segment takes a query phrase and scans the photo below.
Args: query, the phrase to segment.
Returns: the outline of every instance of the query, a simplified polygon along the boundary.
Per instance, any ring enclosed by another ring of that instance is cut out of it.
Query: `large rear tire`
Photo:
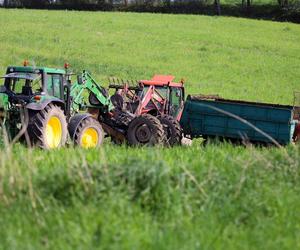
[[[44,109],[36,112],[32,112],[29,118],[28,130],[28,134],[32,145],[38,146],[44,149],[52,149],[61,147],[65,145],[67,138],[67,134],[68,134],[66,118],[62,109],[58,106],[51,103],[51,104],[47,105]]]
[[[130,123],[128,128],[127,135],[128,144],[132,146],[145,146],[143,145],[152,146],[164,143],[163,142],[164,136],[164,132],[163,127],[159,120],[155,117],[148,114],[143,114],[133,119]]]
[[[76,117],[73,121],[75,122],[70,121],[69,128],[70,134],[73,140],[74,144],[79,146],[83,148],[97,148],[101,146],[103,142],[104,136],[104,132],[99,122],[89,115],[87,118],[81,119],[76,120]]]
[[[172,116],[166,115],[161,115],[157,117],[163,126],[165,134],[165,141],[166,145],[171,146],[179,145],[181,144],[182,136],[182,130],[180,125],[178,121],[173,118]]]

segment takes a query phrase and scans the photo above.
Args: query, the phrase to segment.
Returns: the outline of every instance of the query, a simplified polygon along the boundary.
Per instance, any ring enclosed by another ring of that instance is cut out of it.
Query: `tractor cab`
[[[4,76],[3,78],[5,79],[3,91],[4,89],[6,92],[18,97],[20,99],[24,100],[25,102],[29,102],[32,97],[33,96],[37,94],[41,94],[42,90],[42,86],[41,75],[42,74],[36,73],[12,72],[14,73],[9,73]]]
[[[5,85],[1,86],[0,92],[7,94],[10,102],[15,103],[22,101],[26,103],[33,102],[42,99],[47,96],[54,97],[59,99],[64,100],[64,88],[66,71],[61,69],[57,69],[41,67],[31,67],[26,65],[22,67],[16,66],[12,66],[8,67],[6,73],[2,78],[4,78],[4,84]]]
[[[150,80],[139,80],[137,86],[130,86],[128,81],[122,84],[124,85],[117,84],[114,82],[109,85],[109,89],[115,89],[115,93],[112,97],[112,100],[115,106],[121,106],[131,112],[137,115],[146,114],[150,114],[155,116],[162,115],[167,115],[172,116],[175,120],[179,121],[182,113],[184,101],[184,85],[182,80],[180,83],[173,82],[175,76],[165,75],[156,75]]]
[[[143,80],[139,81],[139,84],[142,88],[144,90],[140,92],[140,99],[148,99],[151,95],[151,99],[145,108],[151,111],[157,109],[163,114],[167,114],[179,120],[182,112],[184,99],[184,85],[182,80],[179,84],[174,82],[173,81],[175,77],[170,75],[156,75],[150,80]]]

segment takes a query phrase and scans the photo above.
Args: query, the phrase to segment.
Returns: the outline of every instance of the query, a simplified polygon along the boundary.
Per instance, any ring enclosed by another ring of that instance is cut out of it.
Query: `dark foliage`
[[[287,0],[278,0],[277,3],[265,5],[256,5],[250,0],[241,0],[240,4],[231,5],[227,4],[223,4],[220,0],[167,0],[90,0],[17,0],[4,0],[3,5],[4,7],[23,8],[52,9],[59,9],[82,10],[96,11],[100,10],[105,11],[111,11],[115,10],[120,11],[145,12],[159,13],[190,14],[222,15],[227,16],[247,17],[252,18],[277,20],[278,21],[288,21],[300,23],[300,3]]]

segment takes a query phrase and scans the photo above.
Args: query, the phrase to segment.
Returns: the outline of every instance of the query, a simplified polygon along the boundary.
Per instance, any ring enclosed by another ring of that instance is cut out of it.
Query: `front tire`
[[[163,127],[159,120],[155,117],[148,114],[143,114],[133,119],[130,123],[128,128],[127,135],[128,144],[132,146],[145,146],[143,145],[151,146],[163,143],[164,133]]]
[[[181,145],[182,135],[182,130],[180,125],[178,121],[173,118],[172,116],[166,115],[161,115],[157,117],[160,121],[164,128],[165,133],[166,141],[165,143],[169,146]]]
[[[89,116],[83,119],[76,119],[76,117],[74,117],[74,122],[70,121],[69,128],[70,134],[73,140],[74,144],[79,146],[83,148],[97,148],[101,146],[103,142],[104,136],[104,132],[99,122],[92,117]],[[80,118],[80,115],[77,117]]]
[[[35,112],[30,115],[28,129],[28,134],[32,144],[40,147],[44,149],[51,149],[58,148],[64,146],[67,140],[67,134],[68,134],[66,118],[62,109],[58,106],[53,104],[49,104],[42,110]]]

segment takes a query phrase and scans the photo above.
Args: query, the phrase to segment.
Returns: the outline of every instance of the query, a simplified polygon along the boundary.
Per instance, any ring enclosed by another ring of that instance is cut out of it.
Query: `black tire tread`
[[[98,127],[101,132],[99,135],[99,140],[100,142],[97,147],[99,147],[101,143],[102,144],[104,136],[104,132],[102,128],[102,127],[99,122],[92,117],[88,117],[84,119],[83,119],[78,126],[76,131],[75,132],[74,137],[74,141],[75,145],[80,145],[81,134],[83,130],[87,128],[88,127]]]
[[[127,133],[127,138],[129,145],[134,146],[140,145],[142,144],[138,144],[130,139],[131,137],[132,129],[140,120],[143,121],[144,119],[145,123],[149,122],[151,123],[153,127],[152,134],[153,137],[151,142],[146,144],[149,145],[156,145],[161,144],[163,143],[165,134],[164,131],[163,127],[159,120],[155,117],[149,114],[143,114],[133,119],[133,120],[129,125]]]
[[[28,129],[28,133],[32,146],[35,145],[44,149],[47,149],[48,147],[45,143],[43,139],[44,128],[47,118],[47,117],[51,111],[55,112],[61,116],[62,127],[63,131],[63,135],[62,141],[60,146],[64,146],[66,142],[68,133],[67,130],[67,125],[66,118],[62,109],[58,106],[52,103],[48,105],[42,110],[35,112],[31,112],[29,120]]]
[[[170,138],[168,138],[168,136],[166,132],[165,133],[166,140],[166,144],[170,146],[180,145],[181,144],[182,136],[182,129],[178,121],[171,116],[169,115],[160,115],[156,117],[160,120],[161,123],[166,125],[169,126],[171,125],[172,134]]]

